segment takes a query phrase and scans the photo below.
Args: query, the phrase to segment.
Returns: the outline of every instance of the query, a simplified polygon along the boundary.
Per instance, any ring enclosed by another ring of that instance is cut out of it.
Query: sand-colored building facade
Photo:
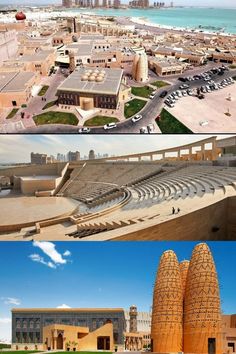
[[[44,350],[74,350],[78,351],[103,350],[114,350],[113,331],[113,327],[112,323],[108,323],[95,330],[90,332],[88,327],[74,326],[58,324],[48,325],[43,328],[43,342]]]

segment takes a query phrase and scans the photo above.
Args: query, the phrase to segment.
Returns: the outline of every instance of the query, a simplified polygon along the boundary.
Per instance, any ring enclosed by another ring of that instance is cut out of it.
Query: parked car
[[[107,130],[112,129],[117,127],[116,123],[112,122],[113,123],[109,123],[105,125],[104,126],[104,130]]]
[[[148,132],[146,127],[142,127],[141,129],[140,127],[140,134],[147,134]]]
[[[201,100],[205,98],[206,97],[202,94],[201,94],[197,97]]]
[[[166,100],[165,103],[168,107],[173,108],[174,107],[174,103]]]
[[[149,124],[147,127],[147,130],[149,134],[154,133],[154,128],[153,124]]]
[[[77,131],[80,133],[90,133],[91,131],[91,129],[87,127],[82,127],[84,128],[81,128]]]
[[[168,92],[167,91],[163,91],[160,95],[159,97],[163,98],[167,96]]]
[[[142,115],[138,114],[136,115],[131,119],[133,123],[134,123],[140,120],[141,118],[142,120]]]
[[[183,90],[189,88],[189,85],[188,84],[184,84],[180,86],[179,89]]]

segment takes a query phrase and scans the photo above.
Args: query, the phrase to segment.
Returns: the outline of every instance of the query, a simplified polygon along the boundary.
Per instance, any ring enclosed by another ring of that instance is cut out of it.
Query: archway
[[[63,335],[60,333],[59,332],[57,339],[57,349],[59,350],[63,349]]]

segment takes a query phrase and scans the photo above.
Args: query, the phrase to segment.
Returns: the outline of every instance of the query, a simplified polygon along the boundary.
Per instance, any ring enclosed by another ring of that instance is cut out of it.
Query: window
[[[16,322],[16,328],[19,328],[17,329],[21,328],[21,322],[22,321],[18,320]]]
[[[34,323],[31,319],[29,327],[31,329],[35,328],[34,327]]]

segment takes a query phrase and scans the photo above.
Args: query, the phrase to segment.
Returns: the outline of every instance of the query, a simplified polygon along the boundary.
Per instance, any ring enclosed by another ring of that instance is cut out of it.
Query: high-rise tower
[[[152,346],[152,351],[158,353],[182,352],[182,340],[183,335],[182,331],[183,327],[183,299],[182,282],[179,263],[175,254],[173,251],[167,251],[163,253],[160,261],[155,284],[153,297],[152,318],[151,334]]]

